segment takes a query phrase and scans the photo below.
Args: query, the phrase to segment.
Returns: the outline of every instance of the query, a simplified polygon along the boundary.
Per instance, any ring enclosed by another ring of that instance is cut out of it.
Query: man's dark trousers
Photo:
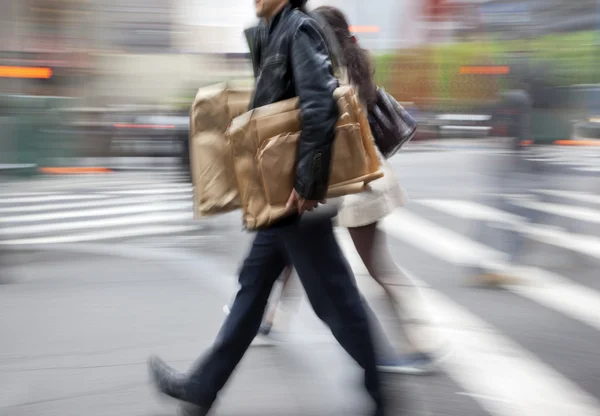
[[[257,232],[249,254],[244,263],[239,276],[240,288],[226,320],[212,349],[192,371],[186,389],[186,394],[191,402],[210,407],[257,334],[272,287],[289,261],[294,265],[313,308],[319,318],[329,326],[336,339],[365,371],[365,386],[377,405],[377,414],[383,414],[382,400],[373,344],[365,311],[351,272],[335,238],[331,221],[327,219],[306,225],[298,218],[293,218],[283,224]]]

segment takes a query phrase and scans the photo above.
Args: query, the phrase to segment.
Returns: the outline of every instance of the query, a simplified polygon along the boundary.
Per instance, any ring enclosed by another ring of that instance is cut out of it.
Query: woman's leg
[[[261,326],[261,333],[268,333],[273,325],[274,318],[279,305],[287,294],[287,289],[293,269],[292,265],[288,265],[284,270],[281,275],[280,279],[281,289],[278,296],[275,297],[269,304]]]
[[[388,309],[390,309],[398,320],[400,330],[407,344],[406,346],[407,352],[412,353],[422,351],[414,336],[409,333],[407,326],[405,322],[407,315],[406,306],[399,295],[393,290],[393,286],[406,286],[403,290],[414,289],[414,285],[404,274],[393,261],[386,243],[385,234],[377,228],[377,223],[373,223],[362,227],[348,228],[349,232],[357,251],[369,273],[385,291]]]

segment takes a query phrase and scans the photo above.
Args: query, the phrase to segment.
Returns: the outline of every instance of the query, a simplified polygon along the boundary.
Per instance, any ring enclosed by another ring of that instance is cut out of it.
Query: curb
[[[577,140],[558,140],[553,142],[554,145],[563,146],[600,146],[600,139],[579,139]]]
[[[104,167],[45,167],[37,169],[41,173],[56,175],[65,174],[69,175],[72,174],[90,174],[107,173],[111,173],[114,171],[112,169]]]
[[[171,172],[185,172],[190,170],[178,167],[116,167],[111,169],[112,171],[117,172],[143,171],[150,171]]]
[[[113,168],[107,167],[46,167],[36,169],[39,173],[51,175],[67,175],[90,174],[107,174],[121,172],[149,172],[153,171],[164,172],[186,172],[186,170],[178,167],[143,167],[117,167]]]

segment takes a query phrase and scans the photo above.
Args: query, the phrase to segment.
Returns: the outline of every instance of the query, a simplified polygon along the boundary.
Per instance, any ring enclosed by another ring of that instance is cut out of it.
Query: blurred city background
[[[144,362],[147,353],[158,352],[185,368],[209,344],[223,319],[221,309],[235,291],[235,274],[252,236],[241,231],[240,212],[194,221],[188,147],[189,107],[198,88],[222,81],[252,83],[251,65],[242,30],[255,22],[253,0],[1,0],[0,5],[0,388],[1,415],[147,415],[172,414],[149,397]],[[407,107],[420,124],[415,139],[390,160],[412,201],[381,224],[396,260],[418,283],[434,322],[430,333],[448,352],[434,377],[393,379],[410,415],[503,416],[600,416],[600,12],[599,0],[309,0],[309,7],[335,5],[345,12],[360,43],[373,53],[377,82]],[[347,379],[357,372],[304,302],[287,336],[294,341],[275,349],[251,349],[217,415],[265,415],[358,414],[357,397],[349,397]],[[343,229],[338,235],[366,298],[379,312],[382,294],[369,280]]]

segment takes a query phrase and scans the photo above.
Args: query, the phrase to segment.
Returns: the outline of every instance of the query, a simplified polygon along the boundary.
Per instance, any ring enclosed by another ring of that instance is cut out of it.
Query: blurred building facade
[[[249,0],[5,0],[0,3],[0,38],[3,63],[20,64],[28,62],[51,66],[57,75],[52,81],[76,86],[78,93],[70,87],[60,93],[84,95],[98,101],[152,101],[217,79],[232,78],[249,75],[249,65],[244,56],[248,51],[242,30],[255,23],[254,2]],[[363,46],[376,52],[381,52],[428,43],[449,42],[485,32],[500,38],[530,37],[557,31],[594,29],[600,26],[596,0],[376,0],[372,2],[361,0],[309,0],[309,7],[314,8],[324,5],[337,6],[345,12]],[[1,80],[0,89],[6,84],[15,91],[26,91],[18,82]],[[81,78],[83,72],[90,76]]]
[[[595,0],[572,0],[568,1],[562,0],[489,0],[480,5],[480,13],[486,32],[491,33],[501,38],[506,38],[510,39],[534,37],[552,33],[572,31],[595,30],[599,28],[600,18],[599,2]]]
[[[99,42],[96,46],[128,52],[139,53],[152,53],[170,51],[173,46],[172,32],[176,29],[174,18],[178,4],[178,0],[93,0],[94,21],[96,22],[94,39]]]

